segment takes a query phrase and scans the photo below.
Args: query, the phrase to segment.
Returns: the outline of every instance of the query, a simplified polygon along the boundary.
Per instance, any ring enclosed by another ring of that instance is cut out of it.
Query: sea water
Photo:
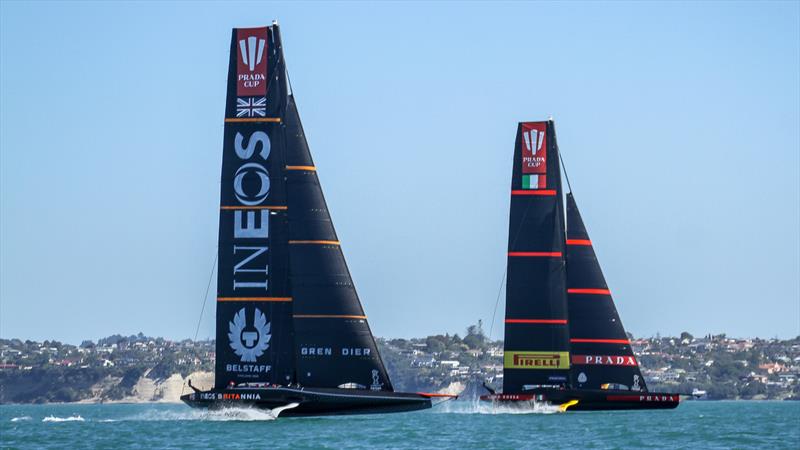
[[[720,449],[739,448],[800,449],[800,402],[744,401],[714,402],[693,401],[682,403],[676,410],[559,413],[556,408],[543,406],[531,411],[497,409],[485,404],[458,401],[445,403],[426,411],[396,414],[310,418],[274,418],[269,412],[247,409],[237,409],[209,412],[177,404],[102,404],[0,405],[0,448],[76,448],[156,448],[160,449],[199,448],[238,448],[253,449],[276,448],[346,448],[363,449],[386,448],[452,448],[456,449],[583,448],[601,449],[622,448],[689,448]]]

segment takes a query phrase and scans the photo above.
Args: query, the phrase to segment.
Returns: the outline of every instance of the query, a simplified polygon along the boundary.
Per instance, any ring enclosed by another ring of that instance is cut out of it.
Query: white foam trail
[[[12,422],[29,421],[29,420],[33,419],[29,416],[22,416],[18,417],[14,417],[9,420]]]
[[[267,421],[274,420],[278,417],[269,410],[264,410],[252,408],[223,408],[225,409],[207,411],[202,419],[203,420],[216,421]]]
[[[52,415],[42,419],[42,422],[69,422],[76,421],[83,422],[86,420],[79,415],[75,415],[68,417],[57,417]]]
[[[170,410],[150,410],[139,413],[132,416],[122,418],[121,420],[128,421],[180,421],[201,420],[206,411],[202,410],[191,409],[189,410],[174,411]]]
[[[275,420],[282,410],[287,408],[278,408],[277,414],[267,409],[245,408],[227,408],[216,410],[193,409],[178,411],[150,410],[123,420],[142,421],[266,421]]]
[[[554,405],[548,402],[541,402],[529,401],[494,403],[495,402],[480,401],[476,399],[472,401],[459,401],[447,402],[433,409],[434,412],[442,413],[461,414],[552,414],[562,412],[559,405]]]

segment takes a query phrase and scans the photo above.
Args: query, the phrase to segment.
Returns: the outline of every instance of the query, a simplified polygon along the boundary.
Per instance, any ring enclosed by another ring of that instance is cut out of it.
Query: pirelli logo
[[[570,359],[569,352],[527,351],[506,351],[504,354],[504,368],[521,369],[569,369],[570,365]]]

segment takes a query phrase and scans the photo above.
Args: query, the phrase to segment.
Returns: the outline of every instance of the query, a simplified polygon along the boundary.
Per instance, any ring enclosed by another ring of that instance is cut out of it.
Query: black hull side
[[[497,394],[480,396],[481,401],[490,401],[498,404],[517,405],[534,402],[548,402],[554,405],[560,405],[564,411],[595,411],[618,410],[667,409],[673,409],[677,407],[681,398],[678,394],[662,393],[603,390],[572,390],[538,389],[519,394]]]
[[[431,408],[431,399],[420,394],[346,389],[302,388],[248,388],[216,389],[188,394],[181,396],[181,400],[191,407],[199,408],[218,409],[237,407],[254,408],[269,410],[286,406],[293,403],[298,403],[296,407],[283,410],[279,417],[367,414],[405,412]]]

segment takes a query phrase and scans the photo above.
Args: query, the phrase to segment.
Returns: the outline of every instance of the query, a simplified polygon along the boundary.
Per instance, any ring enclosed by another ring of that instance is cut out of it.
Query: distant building
[[[786,371],[786,367],[779,363],[764,363],[766,364],[761,364],[757,367],[761,370],[765,370],[769,374],[777,373],[781,372]]]

